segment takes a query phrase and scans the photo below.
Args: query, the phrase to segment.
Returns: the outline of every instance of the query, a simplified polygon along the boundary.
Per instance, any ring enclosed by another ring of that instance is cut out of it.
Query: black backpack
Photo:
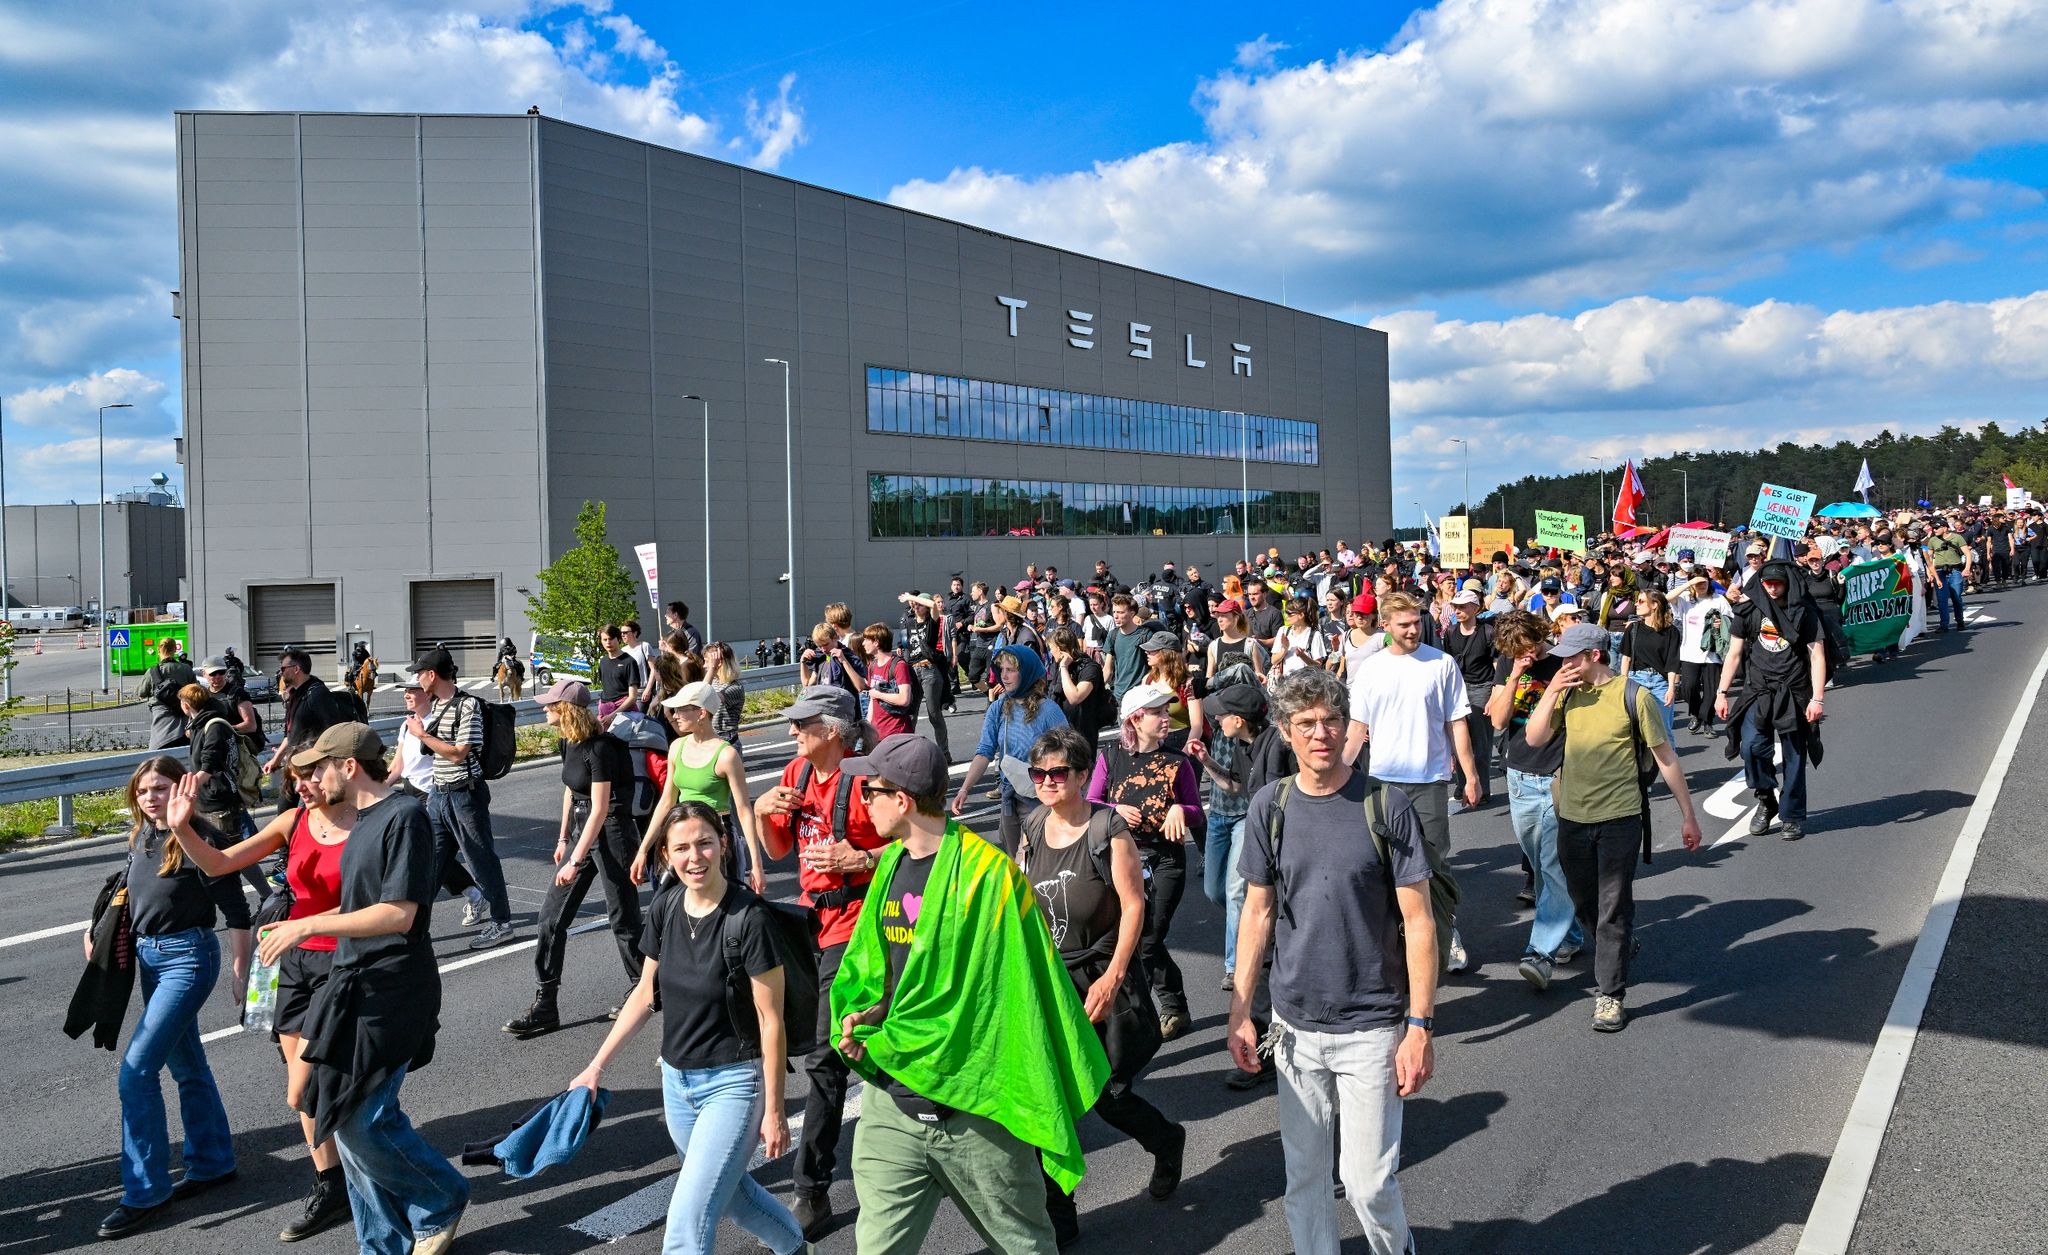
[[[731,914],[736,919],[757,912],[777,954],[784,976],[783,1009],[786,1060],[796,1060],[819,1047],[818,1010],[821,995],[816,944],[818,925],[816,911],[800,904],[776,902],[760,897],[744,886],[733,887],[736,904]],[[723,951],[726,961],[728,1010],[743,1039],[758,1048],[760,1042],[750,980],[741,958],[740,941],[734,929],[722,929]],[[673,890],[666,896],[673,900],[680,896],[680,890]]]
[[[329,689],[327,695],[334,718],[333,723],[369,723],[369,714],[367,706],[361,695],[351,688]]]
[[[496,780],[508,774],[516,758],[516,710],[511,704],[491,702],[471,697],[479,703],[483,726],[482,775],[485,780]]]
[[[152,696],[155,704],[168,711],[176,712],[180,710],[180,692],[186,686],[197,682],[196,674],[188,662],[179,658],[161,662],[152,670],[155,680]]]

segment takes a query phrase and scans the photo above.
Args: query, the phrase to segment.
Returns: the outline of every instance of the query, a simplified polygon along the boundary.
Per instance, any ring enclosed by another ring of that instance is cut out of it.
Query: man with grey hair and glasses
[[[1252,1074],[1262,1067],[1250,1009],[1271,943],[1271,1060],[1278,1073],[1279,1120],[1286,1171],[1285,1210],[1295,1249],[1303,1255],[1337,1255],[1340,1229],[1330,1184],[1333,1144],[1342,1143],[1336,1171],[1375,1255],[1398,1255],[1413,1248],[1399,1185],[1403,1099],[1417,1093],[1433,1073],[1433,1015],[1438,961],[1426,840],[1414,806],[1400,788],[1375,782],[1345,761],[1349,695],[1335,675],[1319,668],[1296,672],[1275,684],[1269,697],[1275,724],[1296,756],[1298,773],[1260,788],[1246,816],[1239,871],[1247,886],[1240,921],[1227,1043],[1237,1068]]]

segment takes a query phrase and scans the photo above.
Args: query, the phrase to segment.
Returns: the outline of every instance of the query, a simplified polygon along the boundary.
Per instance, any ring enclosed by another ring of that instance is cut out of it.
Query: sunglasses
[[[863,781],[860,786],[864,800],[871,802],[878,796],[901,795],[905,791],[870,781]]]
[[[1028,778],[1035,785],[1049,783],[1060,785],[1066,784],[1071,777],[1072,771],[1070,767],[1058,767],[1046,769],[1033,767],[1027,769]]]

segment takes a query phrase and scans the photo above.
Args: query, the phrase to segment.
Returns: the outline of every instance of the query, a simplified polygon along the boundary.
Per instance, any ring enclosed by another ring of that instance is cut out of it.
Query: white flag
[[[1859,494],[1867,505],[1869,490],[1875,487],[1875,482],[1871,475],[1866,456],[1863,462],[1853,490]]]

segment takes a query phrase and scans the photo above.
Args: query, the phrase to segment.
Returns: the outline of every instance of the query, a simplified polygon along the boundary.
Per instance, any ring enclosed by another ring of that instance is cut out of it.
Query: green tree
[[[11,624],[0,622],[0,676],[10,675],[16,664],[14,653],[16,634]],[[11,726],[11,720],[21,699],[17,695],[0,704],[0,738],[4,738]]]
[[[599,634],[603,627],[637,615],[636,585],[617,548],[608,539],[605,502],[584,501],[575,524],[576,544],[538,574],[539,593],[528,597],[528,616],[538,634],[556,637],[591,651],[593,660],[603,652]]]

